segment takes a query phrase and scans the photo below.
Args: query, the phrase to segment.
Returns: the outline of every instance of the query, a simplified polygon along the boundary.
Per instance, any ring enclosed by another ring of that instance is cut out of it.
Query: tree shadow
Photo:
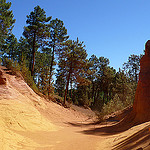
[[[144,149],[145,150],[149,150],[150,148],[150,125],[148,125],[139,131],[130,136],[129,136],[123,140],[114,145],[112,150],[124,150],[135,149],[140,150]],[[133,127],[133,125],[132,123],[128,123],[128,127],[127,125],[125,129],[124,126],[122,129],[116,130],[117,127],[118,129],[118,125],[120,122],[113,125],[110,125],[103,127],[92,128],[87,130],[80,131],[80,133],[86,134],[88,135],[105,136],[113,135],[121,133],[132,127]],[[77,127],[81,127],[85,126],[87,127],[93,125],[99,125],[98,121],[93,123],[68,123],[71,125]],[[142,144],[142,148],[141,146]]]
[[[82,133],[87,134],[92,134],[101,136],[104,135],[111,135],[120,133],[125,131],[136,125],[140,124],[140,122],[137,122],[133,119],[135,119],[135,114],[131,114],[133,113],[131,112],[120,121],[114,124],[98,128],[94,128],[87,130],[82,131]]]
[[[102,127],[97,128],[93,128],[86,130],[81,131],[81,133],[89,135],[104,136],[108,135],[112,135],[117,134],[122,132],[124,131],[117,131],[113,128],[116,127],[116,124],[112,124],[114,125],[109,125]]]
[[[147,125],[147,126],[132,135],[121,141],[115,145],[113,146],[113,150],[126,150],[138,148],[140,148],[136,150],[143,150],[141,149],[149,150],[150,148],[150,125]],[[120,122],[113,125],[109,125],[104,127],[94,128],[93,128],[86,130],[81,131],[80,133],[91,135],[102,136],[106,136],[118,134],[123,132],[127,130],[136,125],[140,124],[141,123],[136,123],[133,121],[132,121],[134,117],[129,120],[132,122],[126,122],[126,125],[125,123],[126,119],[121,121]],[[140,147],[141,144],[144,147]]]
[[[92,122],[86,123],[88,122],[84,123],[83,122],[81,123],[76,123],[70,122],[66,123],[68,124],[75,127],[88,127],[90,128],[82,131],[79,132],[81,133],[91,135],[95,135],[99,136],[106,135],[110,135],[119,133],[117,130],[117,132],[113,130],[115,125],[117,125],[119,121],[113,120],[109,121],[102,122],[98,121]]]
[[[70,122],[66,123],[68,124],[75,127],[83,127],[90,126],[95,125],[93,126],[98,125],[109,125],[107,124],[112,125],[119,122],[121,120],[115,117],[117,116],[114,117],[110,117],[102,121],[97,120],[93,121],[88,121],[90,122],[88,124],[87,121],[88,122],[86,119],[85,121],[78,123],[80,122],[74,122],[76,123]],[[86,122],[85,123],[84,123],[82,122]]]
[[[66,123],[68,124],[75,127],[83,127],[95,125],[99,125],[103,122],[99,121],[91,122],[87,123],[87,120],[86,123],[81,122],[83,123],[76,123],[70,122]]]

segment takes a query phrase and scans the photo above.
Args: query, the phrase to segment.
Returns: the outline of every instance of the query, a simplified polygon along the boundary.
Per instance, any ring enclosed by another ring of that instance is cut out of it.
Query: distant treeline
[[[69,36],[62,20],[57,19],[52,19],[52,16],[47,17],[45,12],[40,6],[36,6],[32,12],[27,16],[26,23],[27,24],[24,28],[23,35],[18,41],[15,36],[11,32],[15,22],[13,12],[9,10],[12,3],[6,3],[6,0],[0,0],[0,53],[1,63],[4,65],[11,65],[16,67],[19,66],[19,70],[23,72],[24,76],[28,81],[27,83],[33,88],[32,84],[30,80],[34,80],[35,85],[41,93],[45,95],[50,98],[52,94],[53,95],[57,95],[63,98],[63,102],[66,103],[66,101],[79,105],[91,107],[94,109],[101,110],[104,105],[111,101],[118,99],[124,105],[131,104],[134,99],[134,96],[138,79],[139,69],[139,63],[141,56],[135,55],[131,55],[126,63],[123,64],[123,68],[117,72],[114,68],[109,66],[109,59],[104,57],[99,57],[92,55],[88,60],[87,55],[84,43],[77,38],[76,40],[71,40]]]

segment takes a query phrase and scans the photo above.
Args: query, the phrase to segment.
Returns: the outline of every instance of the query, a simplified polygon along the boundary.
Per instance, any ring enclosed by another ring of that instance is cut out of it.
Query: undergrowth
[[[119,110],[122,110],[128,106],[132,105],[133,104],[132,100],[128,97],[127,98],[124,102],[120,100],[119,96],[116,94],[113,99],[112,99],[108,102],[106,103],[108,104],[104,104],[100,112],[98,114],[97,112],[98,118],[100,121],[103,121],[104,116],[109,115]]]
[[[19,77],[23,77],[26,83],[37,93],[39,92],[39,91],[34,81],[32,75],[31,77],[31,72],[29,70],[26,66],[24,62],[21,64],[20,65],[17,61],[13,61],[12,59],[5,58],[3,61],[3,65],[7,67],[7,68],[11,70],[13,76],[14,75],[15,75]]]

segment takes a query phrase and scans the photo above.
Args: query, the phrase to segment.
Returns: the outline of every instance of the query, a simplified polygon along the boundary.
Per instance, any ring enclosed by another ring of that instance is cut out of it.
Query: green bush
[[[12,75],[14,75],[19,76],[20,66],[17,62],[18,61],[14,61],[11,59],[5,58],[3,61],[4,66],[5,66],[9,69],[11,70]]]
[[[20,66],[21,66],[20,72],[21,70],[21,75],[22,75],[26,83],[27,83],[37,94],[39,90],[38,89],[34,81],[32,75],[31,77],[31,73],[27,67],[26,66],[24,61]]]
[[[131,96],[127,96],[125,101],[124,102],[121,100],[120,99],[118,95],[119,94],[115,94],[114,98],[105,104],[103,106],[100,112],[97,112],[98,120],[100,121],[104,121],[104,116],[109,115],[119,110],[122,110],[128,106],[131,106],[133,104],[133,100],[132,100]]]
[[[90,100],[88,98],[87,94],[82,94],[81,97],[78,98],[78,104],[81,106],[87,106],[87,108],[90,104]]]
[[[112,100],[111,100],[106,104],[104,104],[103,108],[102,106],[102,111],[100,111],[104,114],[102,115],[107,115],[119,110],[123,109],[125,107],[122,101],[120,100],[118,95],[116,94]]]

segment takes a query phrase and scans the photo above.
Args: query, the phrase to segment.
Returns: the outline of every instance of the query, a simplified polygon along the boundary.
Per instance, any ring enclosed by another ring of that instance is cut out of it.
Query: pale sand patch
[[[58,127],[50,122],[50,121],[41,115],[40,112],[31,105],[27,105],[27,103],[20,102],[20,101],[11,100],[5,101],[7,100],[0,100],[0,134],[1,132],[0,141],[0,146],[2,150],[14,150],[19,149],[17,150],[23,149],[21,150],[27,149],[31,150],[35,148],[40,147],[40,144],[37,143],[32,140],[32,139],[22,135],[18,133],[16,133],[20,131],[28,133],[30,132],[45,131],[49,132],[52,131],[56,131],[60,128]]]

